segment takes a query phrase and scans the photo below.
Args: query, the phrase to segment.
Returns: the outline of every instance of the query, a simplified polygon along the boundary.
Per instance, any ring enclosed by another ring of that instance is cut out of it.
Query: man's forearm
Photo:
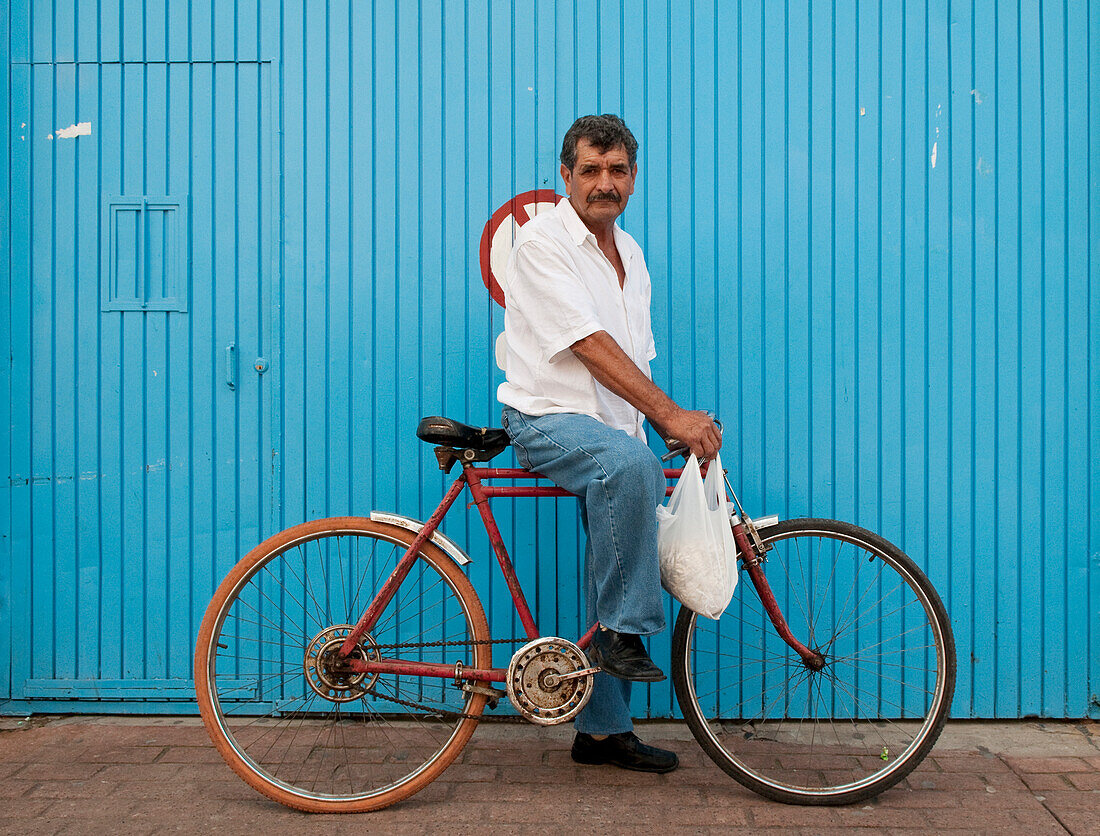
[[[674,438],[687,444],[696,455],[712,458],[721,447],[721,433],[707,413],[682,409],[647,377],[606,331],[599,331],[573,344],[570,348],[600,384],[638,409],[665,439]]]
[[[646,376],[606,331],[599,331],[573,344],[571,349],[599,383],[616,395],[622,398],[644,414],[657,431],[667,437],[666,427],[669,419],[680,409],[669,397]]]

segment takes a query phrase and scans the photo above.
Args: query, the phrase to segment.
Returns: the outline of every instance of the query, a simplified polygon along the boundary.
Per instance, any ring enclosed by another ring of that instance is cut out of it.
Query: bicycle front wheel
[[[452,678],[357,672],[343,664],[336,651],[413,541],[412,532],[361,518],[346,517],[312,521],[273,536],[243,558],[218,588],[200,627],[195,660],[196,689],[204,724],[223,758],[247,783],[274,800],[299,809],[316,812],[361,812],[386,806],[413,794],[442,773],[470,738],[487,698],[456,687]],[[483,609],[467,578],[447,555],[428,541],[388,606],[354,653],[360,658],[455,664],[483,669],[491,667],[489,633]]]
[[[743,575],[736,598],[718,622],[702,618],[686,608],[680,609],[673,640],[673,678],[679,704],[696,739],[720,768],[747,787],[778,802],[809,805],[841,805],[868,799],[899,782],[919,764],[937,740],[950,707],[956,671],[953,635],[945,609],[925,574],[899,549],[867,530],[832,520],[801,519],[782,522],[759,532],[771,547],[763,567],[778,604],[795,637],[824,656],[824,667],[813,671],[778,635],[747,576]]]

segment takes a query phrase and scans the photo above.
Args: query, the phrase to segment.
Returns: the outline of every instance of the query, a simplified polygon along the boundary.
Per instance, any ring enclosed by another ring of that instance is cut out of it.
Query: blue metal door
[[[268,63],[221,62],[42,62],[13,65],[13,112],[20,129],[12,145],[13,463],[13,635],[38,638],[13,649],[11,696],[62,710],[65,701],[144,702],[146,711],[173,700],[192,700],[191,651],[199,619],[215,585],[240,555],[265,535],[271,500],[274,405],[270,367],[276,347],[272,327],[274,172]]]

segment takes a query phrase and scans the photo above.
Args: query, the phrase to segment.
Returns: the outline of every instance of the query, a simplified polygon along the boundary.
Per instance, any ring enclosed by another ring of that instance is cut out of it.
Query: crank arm
[[[553,687],[565,681],[584,677],[596,673],[601,672],[602,668],[596,666],[583,669],[566,674],[550,674],[545,677],[545,685],[548,687]]]

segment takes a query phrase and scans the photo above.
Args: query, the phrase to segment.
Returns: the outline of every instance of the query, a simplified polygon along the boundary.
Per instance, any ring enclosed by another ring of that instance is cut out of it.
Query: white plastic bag
[[[716,456],[703,480],[698,461],[694,453],[688,460],[666,506],[657,506],[659,560],[662,585],[675,598],[698,614],[717,620],[731,601],[738,579],[736,562],[737,551],[730,523],[730,513],[724,490],[721,460]]]

